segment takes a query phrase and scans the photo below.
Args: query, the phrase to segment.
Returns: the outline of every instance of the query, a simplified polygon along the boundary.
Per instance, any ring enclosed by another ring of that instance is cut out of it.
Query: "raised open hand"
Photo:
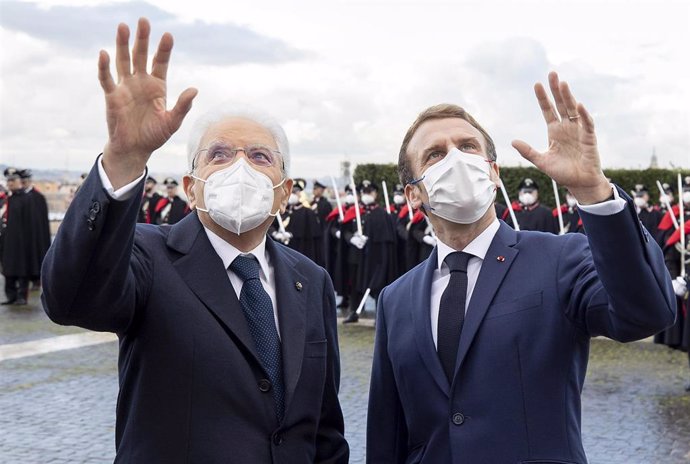
[[[525,142],[518,140],[512,142],[513,147],[526,159],[530,161],[540,170],[560,184],[568,188],[581,204],[589,204],[603,201],[611,195],[611,187],[603,173],[598,150],[593,120],[583,105],[575,100],[566,82],[559,82],[558,75],[552,71],[549,75],[549,86],[555,102],[555,108],[542,85],[538,82],[534,88],[537,99],[547,125],[549,145],[546,152],[539,152]]]
[[[110,72],[110,56],[104,51],[99,52],[98,73],[100,83],[105,93],[106,105],[106,115],[109,138],[104,150],[103,163],[109,178],[116,189],[130,182],[141,175],[152,152],[164,144],[180,126],[185,116],[191,108],[192,102],[197,93],[196,89],[188,88],[180,95],[173,109],[168,112],[166,104],[166,75],[173,45],[172,35],[166,32],[162,37],[152,63],[151,74],[147,73],[148,48],[150,31],[150,25],[147,19],[140,18],[131,57],[129,51],[129,29],[124,23],[118,26],[116,44],[116,57],[115,61],[118,79],[116,84]]]

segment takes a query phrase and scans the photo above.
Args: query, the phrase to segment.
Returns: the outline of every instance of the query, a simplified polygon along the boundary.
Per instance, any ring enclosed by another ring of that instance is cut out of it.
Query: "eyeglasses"
[[[192,165],[192,170],[194,170],[199,156],[203,156],[206,160],[206,164],[223,164],[231,162],[235,158],[238,151],[244,152],[248,161],[257,166],[268,167],[276,165],[280,162],[281,154],[279,151],[260,145],[252,145],[245,147],[234,147],[226,145],[222,143],[214,143],[208,148],[199,150],[195,155]]]

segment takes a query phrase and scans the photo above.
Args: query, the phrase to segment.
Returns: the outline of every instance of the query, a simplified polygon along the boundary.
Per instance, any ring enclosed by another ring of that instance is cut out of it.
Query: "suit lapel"
[[[448,396],[450,386],[444,372],[434,344],[431,329],[430,309],[431,287],[433,275],[437,265],[437,248],[435,248],[421,267],[417,268],[416,273],[421,279],[420,285],[410,286],[409,291],[409,301],[413,302],[412,308],[413,324],[418,349],[427,368],[442,391]]]
[[[215,251],[195,213],[191,213],[172,227],[168,236],[167,245],[174,250],[182,254],[173,264],[178,273],[205,306],[243,348],[254,357],[255,361],[261,364],[256,352],[255,343],[249,331],[245,317],[236,294],[229,280],[221,259]]]
[[[307,296],[310,292],[308,280],[297,270],[298,262],[270,238],[267,238],[266,245],[274,272],[278,317],[280,328],[282,351],[285,388],[286,395],[285,400],[287,412],[300,375],[305,349]],[[320,306],[321,302],[311,302]]]
[[[513,248],[517,240],[517,232],[502,222],[488,250],[481,267],[480,273],[471,297],[459,342],[455,373],[456,375],[465,358],[475,336],[485,316],[491,302],[518,253],[517,249]]]

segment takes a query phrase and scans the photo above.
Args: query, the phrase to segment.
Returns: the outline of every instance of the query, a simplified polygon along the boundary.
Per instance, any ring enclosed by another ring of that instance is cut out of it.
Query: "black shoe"
[[[22,298],[18,299],[12,304],[15,305],[27,305],[27,300]]]
[[[342,309],[350,307],[349,306],[349,300],[345,298],[343,298],[339,304],[337,306],[338,309]]]
[[[14,303],[18,300],[14,299],[12,300],[7,300],[0,303],[2,305],[9,305],[16,304]]]
[[[343,324],[353,323],[357,323],[359,319],[359,317],[357,313],[355,312],[351,312],[349,316],[343,321]]]

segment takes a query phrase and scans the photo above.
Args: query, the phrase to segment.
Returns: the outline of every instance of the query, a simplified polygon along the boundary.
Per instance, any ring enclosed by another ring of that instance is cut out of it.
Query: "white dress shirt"
[[[490,246],[500,226],[499,221],[496,219],[479,235],[462,250],[455,250],[437,238],[437,265],[432,277],[430,307],[431,329],[434,344],[437,348],[437,341],[438,321],[441,297],[450,280],[450,273],[449,268],[444,262],[447,255],[456,251],[462,251],[472,255],[468,262],[467,273],[468,281],[465,310],[467,310],[483,261]],[[596,215],[610,215],[615,214],[623,210],[625,206],[625,200],[620,197],[616,188],[612,186],[614,199],[591,205],[582,205],[578,204],[578,208],[588,213]]]
[[[241,290],[243,285],[243,280],[228,268],[237,256],[241,255],[245,256],[252,255],[256,258],[260,266],[260,280],[264,289],[268,294],[272,303],[275,323],[277,331],[280,337],[279,325],[277,307],[276,292],[274,269],[270,262],[270,256],[266,249],[266,235],[256,248],[247,253],[243,253],[207,228],[203,227],[211,244],[226,268],[228,277],[239,300]]]

